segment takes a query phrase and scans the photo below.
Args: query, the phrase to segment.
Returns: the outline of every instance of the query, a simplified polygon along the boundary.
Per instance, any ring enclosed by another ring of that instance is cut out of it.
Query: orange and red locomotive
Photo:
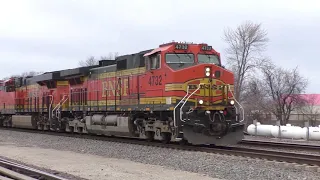
[[[221,66],[220,54],[206,44],[181,43],[173,42],[161,45],[157,48],[117,57],[116,60],[100,60],[99,65],[49,72],[31,77],[23,77],[13,78],[6,82],[0,83],[0,109],[2,125],[5,126],[46,130],[134,137],[152,140],[188,142],[194,144],[235,144],[243,139],[243,124],[239,116],[241,105],[236,106],[233,94],[234,74]]]

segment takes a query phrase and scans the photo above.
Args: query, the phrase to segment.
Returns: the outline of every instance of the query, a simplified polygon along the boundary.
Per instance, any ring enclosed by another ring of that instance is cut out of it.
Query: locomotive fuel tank
[[[90,116],[86,116],[85,119],[87,130],[90,133],[102,134],[107,135],[119,135],[130,136],[131,134],[130,123],[129,118],[128,116],[114,115],[108,115],[97,114]]]
[[[107,115],[107,116],[96,114],[97,115],[93,115],[91,120],[94,125],[100,125],[113,126],[117,126],[119,117],[120,119],[122,118],[117,115]]]
[[[36,129],[37,127],[36,119],[33,116],[29,115],[13,115],[12,118],[12,127],[23,128],[32,129]]]

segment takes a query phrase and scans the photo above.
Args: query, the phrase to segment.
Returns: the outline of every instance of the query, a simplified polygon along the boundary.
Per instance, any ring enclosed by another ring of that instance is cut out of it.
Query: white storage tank
[[[273,125],[262,125],[259,123],[257,123],[257,133],[256,130],[256,126],[253,124],[249,125],[247,128],[247,130],[248,134],[252,135],[265,136],[271,136],[271,127],[272,129]]]
[[[303,138],[301,136],[302,128],[297,126],[294,126],[288,125],[286,126],[280,126],[281,135],[281,138],[295,139],[299,139]],[[271,132],[272,136],[277,137],[278,139],[279,135],[279,126],[274,126],[271,128]]]
[[[309,140],[320,140],[320,127],[309,127]],[[301,133],[301,135],[303,139],[307,139],[307,127],[304,127]]]

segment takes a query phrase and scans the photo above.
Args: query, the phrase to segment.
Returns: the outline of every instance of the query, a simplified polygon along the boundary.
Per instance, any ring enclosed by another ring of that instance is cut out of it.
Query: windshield
[[[195,60],[194,55],[195,54],[189,53],[169,53],[171,54],[166,54],[166,62],[172,69],[176,69],[174,70],[185,68],[194,65]]]
[[[211,64],[220,65],[220,63],[218,57],[219,56],[214,55],[198,54],[198,61],[199,65],[201,63],[207,63]]]
[[[171,54],[166,54],[166,63],[170,64],[171,63],[194,63],[194,55],[190,53],[186,54],[182,54],[175,53]]]

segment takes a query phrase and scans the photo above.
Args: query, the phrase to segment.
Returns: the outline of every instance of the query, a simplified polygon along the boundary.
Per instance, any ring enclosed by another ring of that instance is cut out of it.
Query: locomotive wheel
[[[74,127],[73,126],[69,126],[70,133],[73,134],[74,134]]]
[[[147,141],[153,141],[154,139],[154,134],[156,133],[149,131],[145,131],[145,136],[146,134]]]
[[[38,130],[39,130],[43,131],[44,129],[44,125],[40,123],[39,125],[38,123]]]
[[[209,147],[213,148],[217,146],[214,144],[209,144]]]
[[[166,144],[170,142],[171,140],[171,133],[163,132],[162,134],[161,132],[162,142]]]
[[[188,141],[187,140],[183,138],[180,142],[179,140],[179,144],[183,146],[183,145],[187,145],[188,143]]]

